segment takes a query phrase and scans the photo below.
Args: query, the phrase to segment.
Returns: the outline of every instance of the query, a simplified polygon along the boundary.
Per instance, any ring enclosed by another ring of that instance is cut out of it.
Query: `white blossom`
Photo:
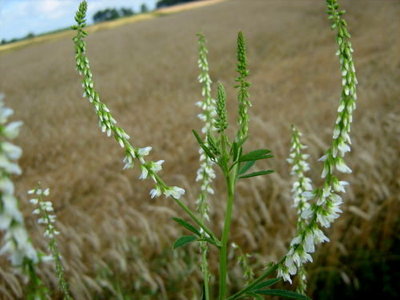
[[[150,191],[150,194],[151,198],[159,197],[162,193],[160,188],[157,185],[155,188]]]
[[[140,177],[139,175],[139,179],[143,180],[147,178],[148,176],[148,171],[147,166],[143,165],[141,167],[141,172],[142,170]]]
[[[21,127],[23,123],[20,121],[14,121],[16,122],[12,122],[5,126],[5,127],[3,130],[3,132],[4,136],[10,139],[13,139],[17,137],[19,133],[20,127]]]
[[[185,190],[179,187],[173,186],[174,187],[169,187],[164,191],[164,195],[167,197],[172,196],[174,198],[179,199],[185,194]]]
[[[138,151],[138,155],[141,156],[147,156],[150,152],[153,149],[151,148],[153,147],[149,146],[144,148],[139,148]]]

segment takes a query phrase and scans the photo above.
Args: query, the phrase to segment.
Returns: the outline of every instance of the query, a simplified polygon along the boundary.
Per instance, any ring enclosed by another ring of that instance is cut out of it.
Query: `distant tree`
[[[28,39],[35,37],[35,34],[31,32],[27,34],[25,38]]]
[[[3,38],[0,43],[2,45],[6,44],[8,42]]]
[[[196,1],[198,0],[159,0],[157,3],[157,8],[165,7],[175,5],[181,3],[183,3]]]
[[[120,13],[114,8],[106,8],[106,9],[98,11],[93,15],[93,20],[95,23],[107,21],[116,19],[120,17]]]
[[[143,13],[147,13],[149,10],[146,4],[144,3],[142,4],[141,4],[140,8],[140,12]]]
[[[130,16],[135,14],[133,10],[130,8],[121,8],[120,11],[120,17],[125,17]]]

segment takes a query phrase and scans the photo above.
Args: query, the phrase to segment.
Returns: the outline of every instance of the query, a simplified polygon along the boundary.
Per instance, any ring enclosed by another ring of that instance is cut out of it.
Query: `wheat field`
[[[275,170],[274,174],[240,182],[234,212],[232,240],[252,255],[251,262],[258,273],[265,263],[276,260],[284,254],[295,230],[295,212],[291,203],[289,166],[285,160],[289,154],[290,125],[295,124],[303,133],[314,168],[310,175],[317,184],[323,167],[318,161],[330,140],[340,93],[340,76],[334,34],[330,31],[323,1],[230,0],[209,6],[92,33],[88,38],[88,52],[97,88],[119,123],[131,137],[134,146],[153,146],[151,159],[165,159],[163,174],[169,184],[183,186],[187,191],[185,201],[193,208],[198,191],[194,180],[198,165],[198,148],[190,130],[203,126],[196,116],[201,111],[193,104],[201,98],[198,81],[196,32],[203,32],[208,40],[210,71],[214,82],[220,81],[227,87],[229,116],[232,121],[236,116],[235,71],[235,41],[238,30],[242,30],[247,38],[251,88],[251,99],[249,148],[270,148],[275,156],[263,166]],[[76,299],[197,299],[201,289],[196,247],[173,251],[172,243],[182,232],[170,218],[183,214],[171,199],[149,199],[150,184],[138,180],[139,170],[122,170],[123,153],[116,143],[100,133],[93,110],[82,96],[80,80],[74,68],[74,54],[72,40],[65,38],[0,53],[0,90],[6,94],[6,104],[15,110],[15,119],[25,122],[16,144],[25,150],[20,163],[24,173],[14,180],[34,245],[46,252],[46,243],[27,203],[26,191],[40,182],[51,190],[60,230],[59,243],[72,293]],[[359,98],[352,131],[353,147],[348,159],[354,174],[344,176],[350,183],[343,207],[343,215],[328,232],[331,242],[319,248],[314,263],[308,266],[310,277],[309,295],[319,299],[350,299],[351,295],[385,295],[385,299],[395,299],[399,292],[394,283],[399,281],[400,249],[400,104],[400,1],[358,1],[343,1],[355,51],[354,56],[359,82]],[[0,299],[23,299],[23,280],[11,269],[5,257],[0,260]],[[211,225],[219,235],[224,207],[224,198],[212,198]],[[233,292],[243,283],[233,250],[230,256],[230,280]],[[42,264],[40,274],[47,285],[55,289],[57,283],[52,265]],[[223,180],[218,179],[217,189],[223,192]]]

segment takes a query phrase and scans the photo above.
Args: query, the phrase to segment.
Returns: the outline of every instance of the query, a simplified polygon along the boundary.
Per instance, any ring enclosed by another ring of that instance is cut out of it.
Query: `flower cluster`
[[[27,192],[32,197],[29,201],[35,208],[32,213],[38,216],[37,223],[43,225],[45,229],[44,236],[50,240],[48,245],[51,252],[51,256],[46,256],[47,260],[53,259],[55,263],[56,273],[58,278],[59,286],[64,295],[64,299],[72,299],[70,295],[68,284],[65,279],[64,270],[62,263],[61,255],[58,246],[57,241],[55,237],[61,233],[55,227],[56,218],[53,207],[52,202],[48,201],[45,201],[45,197],[49,196],[50,192],[50,188],[42,189],[40,186]]]
[[[20,127],[23,123],[18,121],[7,123],[9,117],[13,114],[13,110],[4,106],[3,99],[4,95],[0,94],[0,135],[1,139],[0,144],[0,230],[5,231],[4,239],[4,246],[0,249],[0,254],[9,254],[9,258],[13,266],[21,267],[26,260],[36,264],[39,260],[39,256],[37,252],[33,247],[25,227],[23,217],[18,205],[18,201],[14,194],[14,185],[9,176],[21,174],[21,170],[16,161],[22,156],[22,149],[5,140],[6,139],[13,139],[18,136]]]
[[[196,103],[203,111],[202,113],[198,115],[199,119],[203,121],[204,125],[201,132],[207,136],[215,130],[214,123],[214,119],[216,115],[216,102],[211,95],[211,86],[212,82],[209,73],[209,67],[207,57],[208,51],[206,47],[206,41],[204,35],[198,33],[199,55],[198,64],[200,71],[198,78],[199,81],[202,86],[202,92],[203,100]],[[198,210],[204,219],[209,220],[207,194],[214,194],[214,191],[211,185],[213,180],[216,177],[212,160],[204,153],[203,149],[200,148],[199,152],[200,156],[200,166],[197,172],[196,181],[201,181],[201,190],[197,200]],[[204,145],[208,146],[207,141]]]
[[[304,221],[304,226],[298,228],[296,236],[291,242],[290,250],[278,270],[278,274],[287,281],[291,281],[290,275],[295,275],[298,269],[304,263],[312,260],[310,253],[315,252],[315,245],[329,240],[319,227],[330,227],[333,221],[339,217],[341,212],[340,206],[343,202],[339,193],[345,192],[345,187],[349,184],[345,181],[340,181],[338,177],[334,175],[334,170],[343,173],[350,173],[351,169],[346,164],[344,160],[345,154],[350,151],[350,128],[352,121],[352,114],[356,107],[356,88],[357,82],[352,55],[353,49],[349,40],[350,36],[347,30],[347,25],[342,16],[344,12],[340,11],[336,0],[327,0],[329,18],[332,22],[332,28],[337,30],[338,55],[339,59],[342,78],[342,91],[338,111],[338,115],[334,126],[332,143],[324,155],[320,160],[324,164],[321,176],[324,180],[322,187],[315,189],[312,192],[306,191],[301,195],[309,200],[316,200],[316,202],[302,210],[301,217]]]
[[[301,143],[300,138],[302,135],[296,127],[292,125],[292,136],[290,154],[287,160],[292,166],[291,173],[295,180],[294,180],[292,188],[292,194],[294,205],[297,209],[297,213],[298,217],[297,222],[297,230],[302,231],[307,225],[307,221],[301,217],[304,211],[310,208],[306,194],[312,190],[312,184],[311,179],[305,176],[305,172],[311,169],[306,160],[310,156],[307,154],[303,154],[302,151],[307,147]],[[285,259],[282,267],[278,270],[279,274],[287,280],[291,281],[289,274],[293,273],[293,276],[296,272],[292,265],[294,261],[298,261],[297,265],[299,273],[299,291],[304,292],[306,285],[306,272],[302,264],[311,258],[304,252],[295,253],[294,247],[289,253],[294,255],[288,255]]]
[[[206,47],[206,41],[204,35],[198,34],[199,55],[198,64],[200,71],[198,78],[199,81],[202,86],[202,93],[203,99],[195,104],[203,110],[198,116],[200,120],[204,122],[201,132],[207,137],[215,130],[214,119],[216,115],[216,102],[211,95],[211,86],[212,82],[210,77],[207,56],[208,51]],[[199,151],[200,157],[200,166],[197,172],[196,181],[201,181],[200,192],[196,202],[198,211],[203,221],[209,221],[209,209],[208,194],[215,194],[212,186],[212,182],[215,178],[214,163],[204,152],[204,151],[201,147]],[[209,274],[207,258],[208,248],[208,244],[205,242],[200,242],[200,250],[202,254],[202,259],[201,268],[204,278],[205,290],[205,294],[208,295],[208,290]],[[208,237],[207,233],[201,228],[201,232],[203,236]],[[204,145],[208,146],[207,140]]]
[[[37,188],[28,191],[28,194],[36,198],[29,199],[29,202],[36,207],[32,213],[39,216],[38,221],[37,219],[38,224],[42,224],[45,228],[44,236],[52,240],[55,236],[61,233],[54,227],[56,216],[52,213],[54,212],[52,202],[43,200],[45,197],[49,196],[50,192],[49,188],[45,189]]]
[[[151,147],[139,148],[132,145],[129,140],[129,135],[120,127],[116,125],[117,123],[107,106],[101,101],[98,93],[95,89],[91,71],[89,61],[86,55],[86,43],[83,38],[88,34],[83,30],[86,25],[86,21],[87,1],[82,1],[75,17],[77,24],[72,28],[77,31],[77,35],[73,39],[75,46],[75,52],[76,66],[77,70],[82,77],[83,97],[87,97],[94,108],[99,120],[99,128],[109,136],[112,135],[121,147],[125,149],[125,153],[123,161],[124,165],[124,169],[132,168],[135,160],[139,161],[142,172],[139,179],[151,178],[155,183],[155,187],[150,192],[151,197],[156,197],[163,194],[167,197],[171,196],[178,199],[186,192],[182,188],[166,185],[157,173],[161,170],[161,165],[163,161],[153,162],[146,162],[144,157],[149,154]]]
[[[303,154],[301,151],[307,147],[301,143],[300,138],[302,135],[296,127],[292,126],[292,132],[291,151],[289,157],[287,161],[293,166],[291,170],[291,174],[295,179],[292,187],[292,191],[293,195],[294,205],[298,210],[298,214],[301,215],[303,211],[310,206],[304,193],[312,190],[312,183],[310,178],[306,177],[304,173],[311,169],[306,160],[310,156],[307,154]]]
[[[198,34],[199,53],[198,66],[200,70],[200,73],[198,77],[198,81],[202,84],[202,92],[203,100],[196,102],[196,105],[200,107],[204,111],[198,115],[199,119],[203,121],[204,125],[202,129],[202,133],[207,134],[215,130],[213,125],[213,121],[216,115],[215,106],[216,101],[212,98],[211,93],[211,86],[212,82],[209,73],[209,67],[208,63],[207,56],[208,51],[206,47],[206,41],[204,35]]]

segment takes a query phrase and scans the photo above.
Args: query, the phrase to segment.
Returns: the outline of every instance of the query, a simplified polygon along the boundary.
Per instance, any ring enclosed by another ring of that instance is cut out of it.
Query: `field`
[[[286,250],[295,228],[295,212],[291,204],[289,166],[286,161],[289,151],[290,125],[295,124],[303,133],[314,168],[310,175],[318,183],[322,166],[317,160],[328,147],[340,94],[340,77],[334,33],[330,31],[323,1],[228,0],[217,4],[95,32],[88,36],[88,53],[98,90],[119,123],[127,132],[136,146],[153,146],[151,158],[165,160],[163,175],[171,185],[179,185],[187,190],[185,201],[193,207],[198,191],[194,181],[198,165],[198,148],[190,130],[203,126],[196,116],[201,111],[193,104],[201,98],[198,81],[196,32],[203,32],[208,40],[211,79],[226,84],[231,121],[236,116],[235,71],[235,41],[238,30],[242,30],[246,36],[249,54],[251,99],[249,147],[271,149],[275,157],[264,165],[275,170],[274,174],[241,182],[235,206],[232,240],[253,255],[251,261],[258,273],[265,263],[278,259]],[[80,79],[75,70],[73,44],[68,37],[0,53],[0,90],[6,94],[5,104],[15,110],[15,119],[25,122],[16,144],[25,150],[20,163],[24,174],[14,180],[34,245],[45,251],[46,244],[31,212],[26,192],[40,181],[43,186],[50,187],[61,233],[59,242],[72,292],[76,299],[198,299],[201,281],[196,258],[197,248],[173,251],[171,245],[181,232],[170,219],[183,214],[171,199],[150,199],[148,192],[152,186],[138,179],[139,169],[122,171],[123,153],[115,142],[100,133],[93,110],[82,96]],[[348,159],[354,173],[344,177],[350,184],[343,207],[343,215],[328,232],[331,242],[319,248],[314,263],[309,265],[311,295],[318,299],[354,299],[368,295],[394,299],[399,296],[400,240],[400,83],[400,1],[358,1],[343,1],[355,51],[354,56],[359,82],[359,99],[352,129],[353,147]],[[22,279],[14,274],[6,259],[2,257],[0,272],[0,299],[22,299]],[[214,198],[212,202],[211,226],[219,233],[223,222],[224,198]],[[236,288],[242,283],[233,251],[230,269],[232,286]],[[57,286],[51,264],[43,264],[41,274],[49,286]],[[218,190],[222,191],[223,181],[218,179]]]

